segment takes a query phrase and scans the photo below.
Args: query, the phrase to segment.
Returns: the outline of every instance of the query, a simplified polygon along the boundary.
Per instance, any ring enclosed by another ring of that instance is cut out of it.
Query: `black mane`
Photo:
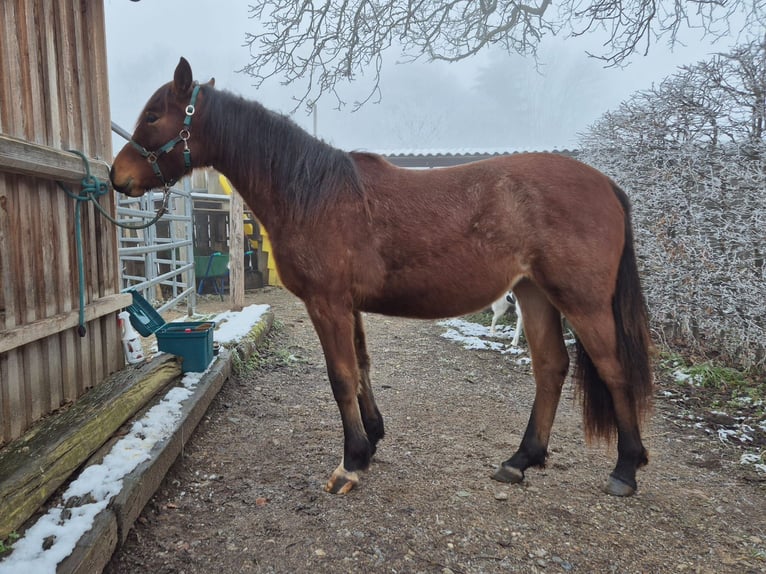
[[[287,117],[267,109],[259,103],[223,91],[207,90],[206,94],[208,145],[226,150],[228,164],[255,184],[264,183],[270,184],[275,192],[281,195],[295,216],[316,216],[331,203],[348,194],[363,196],[363,189],[356,166],[350,155],[312,136]]]

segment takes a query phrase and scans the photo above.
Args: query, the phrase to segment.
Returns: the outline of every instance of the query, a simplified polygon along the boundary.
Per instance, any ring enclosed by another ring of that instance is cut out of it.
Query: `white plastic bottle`
[[[130,315],[128,311],[123,311],[118,314],[121,323],[122,331],[122,341],[126,359],[129,364],[136,364],[141,362],[145,359],[139,335],[132,326],[130,320]]]

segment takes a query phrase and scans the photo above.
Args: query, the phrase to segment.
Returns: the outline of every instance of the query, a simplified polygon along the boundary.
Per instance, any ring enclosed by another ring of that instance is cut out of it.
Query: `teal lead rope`
[[[67,195],[75,200],[75,225],[76,247],[79,287],[79,324],[77,330],[79,336],[84,337],[87,331],[85,325],[85,277],[83,257],[81,220],[81,205],[86,201],[91,201],[96,209],[108,220],[118,226],[129,229],[144,229],[156,223],[165,212],[170,189],[166,189],[162,204],[155,217],[147,223],[133,225],[116,220],[98,203],[98,199],[109,192],[109,186],[91,174],[89,159],[81,152],[77,150],[67,150],[81,157],[87,174],[81,181],[81,188],[79,194],[73,192],[61,182],[57,181],[58,185]]]

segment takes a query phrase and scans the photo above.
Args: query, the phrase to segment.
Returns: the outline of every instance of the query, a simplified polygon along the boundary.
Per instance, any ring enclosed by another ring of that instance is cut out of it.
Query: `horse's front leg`
[[[363,424],[372,449],[374,455],[378,441],[384,437],[384,425],[383,418],[377,406],[374,398],[369,374],[370,368],[370,361],[366,346],[366,337],[360,311],[354,311],[355,349],[360,375],[360,385],[358,395],[358,400]]]
[[[355,347],[355,318],[351,309],[341,305],[333,305],[324,301],[306,303],[308,311],[318,335],[324,352],[330,384],[341,415],[344,434],[344,453],[340,464],[332,474],[325,487],[328,492],[346,494],[359,482],[358,472],[366,469],[369,465],[373,449],[366,433],[360,410],[358,394],[359,390],[360,374]]]

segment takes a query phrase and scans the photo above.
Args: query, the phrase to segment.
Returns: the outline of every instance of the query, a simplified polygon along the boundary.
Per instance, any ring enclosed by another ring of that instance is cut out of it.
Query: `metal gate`
[[[193,313],[196,306],[195,273],[193,245],[192,194],[190,177],[186,177],[172,188],[166,214],[155,224],[141,230],[120,227],[118,252],[122,290],[135,289],[161,312],[175,307],[180,303],[185,302],[189,315]],[[116,210],[119,219],[130,224],[143,224],[154,218],[162,203],[163,193],[158,190],[151,190],[138,199],[119,195]],[[112,122],[112,131],[129,140],[130,134]]]

